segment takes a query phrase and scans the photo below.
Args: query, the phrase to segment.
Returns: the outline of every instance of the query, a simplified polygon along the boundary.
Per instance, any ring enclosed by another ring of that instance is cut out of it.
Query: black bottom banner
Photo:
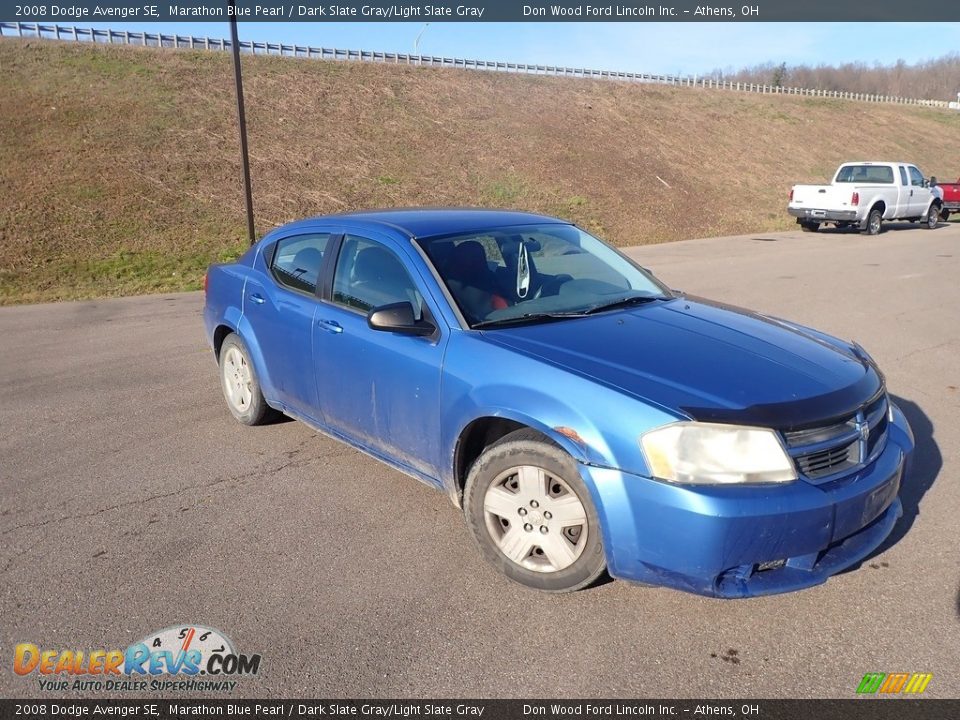
[[[507,720],[574,720],[642,718],[662,720],[690,719],[695,720],[711,717],[814,720],[899,720],[960,718],[960,700],[906,698],[874,699],[863,698],[846,700],[492,700],[152,700],[0,700],[0,718],[148,718],[153,719],[213,717],[256,718],[362,718],[374,720],[409,718]]]

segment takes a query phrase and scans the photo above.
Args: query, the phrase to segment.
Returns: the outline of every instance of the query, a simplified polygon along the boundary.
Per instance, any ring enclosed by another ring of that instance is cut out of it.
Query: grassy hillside
[[[960,113],[808,98],[768,97],[726,92],[448,70],[256,57],[244,59],[254,192],[259,232],[300,216],[374,206],[473,205],[524,208],[569,217],[622,246],[701,236],[787,228],[786,193],[791,182],[824,180],[840,161],[860,157],[908,159],[941,178],[960,175]],[[0,304],[197,288],[207,263],[235,256],[245,245],[230,58],[225,54],[0,39]]]

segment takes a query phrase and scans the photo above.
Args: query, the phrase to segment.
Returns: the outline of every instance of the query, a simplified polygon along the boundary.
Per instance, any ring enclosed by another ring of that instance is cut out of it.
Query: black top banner
[[[433,0],[429,2],[395,2],[384,0],[236,0],[236,16],[239,21],[314,22],[742,22],[776,22],[797,21],[820,22],[932,22],[960,20],[960,3],[955,0],[789,0],[724,0],[706,4],[685,0],[615,1],[595,0],[589,3],[566,0]],[[0,1],[0,21],[38,23],[87,21],[188,22],[229,20],[231,10],[228,0],[71,0],[26,2]]]

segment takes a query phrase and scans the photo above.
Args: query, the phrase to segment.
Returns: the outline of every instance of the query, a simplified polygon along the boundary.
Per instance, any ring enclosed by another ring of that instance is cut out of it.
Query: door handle
[[[334,334],[338,334],[343,332],[343,327],[338,323],[336,321],[319,319],[317,321],[317,325],[327,331]]]
[[[259,304],[263,304],[265,301],[264,297],[258,293],[253,293],[248,296],[250,300],[254,303]]]

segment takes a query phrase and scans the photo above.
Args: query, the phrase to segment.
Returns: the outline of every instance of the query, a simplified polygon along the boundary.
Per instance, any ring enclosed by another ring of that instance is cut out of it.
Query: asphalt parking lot
[[[215,366],[203,336],[200,293],[0,309],[0,696],[38,696],[37,675],[23,679],[12,672],[13,646],[24,641],[55,649],[120,648],[170,624],[197,623],[221,629],[241,652],[263,654],[261,673],[239,681],[235,695],[250,697],[556,697],[850,697],[865,672],[933,672],[927,696],[960,696],[960,532],[956,515],[960,504],[960,223],[931,230],[896,224],[876,238],[850,233],[777,233],[681,242],[630,251],[673,287],[798,321],[862,343],[876,357],[918,437],[915,473],[903,487],[904,516],[880,554],[817,588],[793,594],[739,601],[722,601],[613,581],[573,595],[545,596],[510,584],[482,561],[449,498],[293,421],[252,429],[235,423],[221,399]]]

